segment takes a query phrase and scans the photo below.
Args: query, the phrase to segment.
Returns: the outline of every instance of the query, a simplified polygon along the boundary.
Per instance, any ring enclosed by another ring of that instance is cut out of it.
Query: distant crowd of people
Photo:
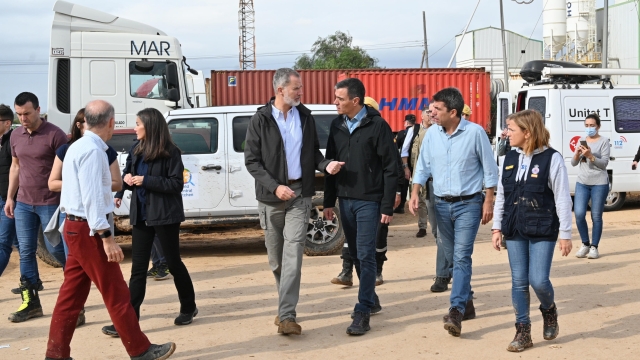
[[[596,259],[602,231],[602,213],[608,190],[609,141],[598,133],[601,119],[593,113],[585,119],[586,138],[576,148],[571,164],[580,170],[572,204],[567,171],[561,154],[549,146],[549,134],[538,111],[526,110],[510,115],[498,149],[500,167],[483,128],[469,120],[471,112],[458,89],[447,87],[434,94],[428,108],[421,109],[421,124],[413,114],[405,118],[406,130],[395,136],[372,98],[366,97],[365,85],[355,77],[336,83],[334,103],[339,115],[331,122],[325,155],[320,150],[313,113],[301,103],[303,92],[302,78],[294,69],[277,69],[273,79],[274,97],[256,111],[248,126],[244,151],[246,168],[254,178],[260,224],[264,232],[269,265],[273,273],[278,294],[276,333],[298,335],[303,331],[295,312],[299,300],[302,263],[316,171],[325,173],[323,219],[333,221],[337,206],[346,241],[342,253],[342,270],[332,283],[352,287],[354,266],[360,284],[347,335],[362,335],[371,329],[370,317],[383,309],[375,286],[383,284],[382,270],[387,251],[387,235],[395,213],[403,213],[409,193],[408,210],[418,217],[418,239],[427,236],[428,224],[436,243],[436,276],[430,291],[443,292],[451,288],[449,306],[443,317],[444,329],[456,338],[462,334],[462,321],[476,317],[471,284],[474,243],[480,225],[492,222],[492,245],[497,251],[506,246],[511,269],[516,335],[506,350],[518,352],[532,346],[529,286],[533,289],[540,303],[544,340],[555,339],[559,332],[557,310],[550,272],[556,242],[563,257],[571,252],[572,205],[583,244],[575,256]],[[22,304],[8,319],[15,323],[44,315],[38,294],[42,289],[36,259],[39,226],[46,229],[44,246],[63,266],[64,278],[52,316],[46,359],[70,359],[70,342],[76,328],[85,322],[84,305],[93,282],[100,292],[113,323],[101,329],[105,334],[120,338],[131,359],[167,359],[176,349],[174,342],[154,346],[140,329],[139,320],[148,277],[173,278],[181,306],[174,325],[190,325],[198,312],[193,284],[179,253],[179,227],[185,219],[182,198],[184,168],[180,151],[172,141],[165,118],[158,110],[147,108],[137,114],[135,131],[138,138],[129,151],[123,172],[119,170],[116,151],[107,145],[115,126],[114,106],[102,100],[92,101],[77,113],[68,138],[63,130],[41,118],[38,98],[27,92],[18,95],[13,106],[22,126],[12,131],[13,110],[0,104],[0,194],[4,211],[0,211],[0,274],[4,271],[14,245],[20,254],[20,286],[12,291],[22,296]],[[127,287],[118,264],[125,256],[113,236],[113,209],[120,206],[125,189],[132,192],[129,219],[133,228],[131,277]],[[591,239],[585,216],[589,204],[593,223]],[[154,268],[148,269],[149,258],[154,254]]]

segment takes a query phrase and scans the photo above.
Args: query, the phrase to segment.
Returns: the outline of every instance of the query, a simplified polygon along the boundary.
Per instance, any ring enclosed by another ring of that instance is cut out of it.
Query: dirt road
[[[562,258],[556,252],[551,279],[554,285],[559,313],[560,335],[555,341],[545,341],[542,337],[542,319],[537,308],[539,304],[532,293],[533,348],[517,355],[504,350],[514,335],[514,318],[510,296],[510,275],[506,251],[494,251],[490,245],[490,225],[482,226],[475,244],[472,285],[475,291],[478,318],[463,323],[462,338],[451,337],[443,328],[441,318],[447,312],[449,292],[438,294],[429,292],[435,270],[435,245],[432,236],[417,240],[415,219],[409,215],[396,216],[390,231],[388,260],[384,269],[385,283],[377,288],[384,310],[371,319],[372,330],[363,337],[349,337],[345,331],[350,322],[349,316],[357,297],[357,285],[346,289],[329,283],[340,270],[340,256],[305,257],[298,320],[303,329],[303,336],[278,336],[272,320],[276,314],[276,295],[273,277],[269,270],[261,233],[255,226],[246,229],[226,228],[215,236],[186,235],[182,253],[193,278],[200,313],[189,327],[175,327],[172,322],[179,309],[177,295],[172,281],[149,281],[146,299],[142,309],[141,326],[153,343],[173,341],[179,345],[173,359],[331,359],[335,358],[428,359],[636,359],[640,350],[640,202],[627,204],[621,211],[605,213],[605,227],[598,260],[577,259],[573,254],[580,243],[575,226],[573,232],[574,250],[570,257]],[[0,359],[44,359],[50,317],[62,279],[62,271],[40,263],[40,270],[45,289],[41,294],[45,317],[14,325],[5,318],[21,303],[19,297],[10,293],[19,278],[18,256],[14,253],[8,268],[0,279],[0,345],[11,345],[0,349]],[[93,287],[86,305],[87,324],[77,329],[72,344],[72,355],[76,360],[95,359],[128,359],[120,341],[103,335],[99,329],[111,322],[101,300],[100,293]],[[127,257],[121,266],[128,281],[130,266],[129,249],[125,246]]]

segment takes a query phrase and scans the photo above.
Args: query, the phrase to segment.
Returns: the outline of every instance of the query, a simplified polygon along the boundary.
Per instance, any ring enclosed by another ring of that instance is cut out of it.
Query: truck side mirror
[[[142,73],[146,73],[152,71],[154,66],[155,65],[151,62],[143,60],[144,61],[136,61],[134,65],[136,70]]]
[[[177,88],[171,88],[173,89],[169,89],[167,93],[167,97],[168,101],[172,102],[176,102],[176,103],[180,100],[180,96],[179,91]]]
[[[176,91],[179,87],[178,73],[176,64],[172,62],[169,62],[166,66],[166,73],[167,85],[169,89],[176,89]]]

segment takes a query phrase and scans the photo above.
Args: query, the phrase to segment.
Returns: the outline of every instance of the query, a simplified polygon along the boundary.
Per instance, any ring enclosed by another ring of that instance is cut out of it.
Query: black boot
[[[343,259],[343,266],[342,270],[339,275],[331,280],[331,283],[339,285],[348,286],[353,286],[353,262],[350,260]]]
[[[355,311],[352,315],[353,321],[351,325],[347,329],[347,334],[352,335],[362,335],[366,333],[366,332],[370,330],[370,314],[359,311]]]
[[[11,292],[16,295],[21,294],[21,287],[19,287],[11,289]],[[36,290],[40,291],[43,291],[44,289],[42,282],[39,278],[37,281],[38,289]]]
[[[540,306],[540,310],[542,313],[544,325],[543,330],[543,336],[545,340],[553,340],[558,336],[559,332],[559,326],[557,320],[557,310],[555,302],[550,309],[544,309]]]
[[[524,350],[533,346],[531,335],[531,325],[527,324],[515,323],[516,333],[514,338],[512,342],[508,345],[507,350],[511,352],[520,352]]]
[[[461,333],[461,324],[463,316],[456,308],[452,308],[449,312],[448,317],[444,324],[444,329],[448,331],[451,336],[459,337]]]
[[[20,285],[21,295],[23,301],[17,312],[11,313],[7,320],[14,322],[23,322],[29,319],[37,317],[42,317],[43,313],[38,294],[38,284],[32,284],[22,276]]]
[[[433,292],[443,292],[449,290],[448,285],[451,279],[450,277],[436,277],[433,285],[431,286],[430,291]]]
[[[376,252],[376,267],[377,265],[376,279],[375,286],[378,286],[384,283],[383,277],[382,275],[383,265],[386,260],[387,260],[386,255],[386,251],[382,252]]]

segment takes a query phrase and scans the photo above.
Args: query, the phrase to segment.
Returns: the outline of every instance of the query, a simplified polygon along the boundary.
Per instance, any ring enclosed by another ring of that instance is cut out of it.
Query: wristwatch
[[[404,163],[402,165],[403,168],[408,168],[408,164]]]
[[[396,195],[400,195],[403,193],[400,192],[396,192]]]
[[[112,233],[110,229],[105,230],[101,235],[100,233],[100,236],[103,240],[104,239],[111,237]]]

